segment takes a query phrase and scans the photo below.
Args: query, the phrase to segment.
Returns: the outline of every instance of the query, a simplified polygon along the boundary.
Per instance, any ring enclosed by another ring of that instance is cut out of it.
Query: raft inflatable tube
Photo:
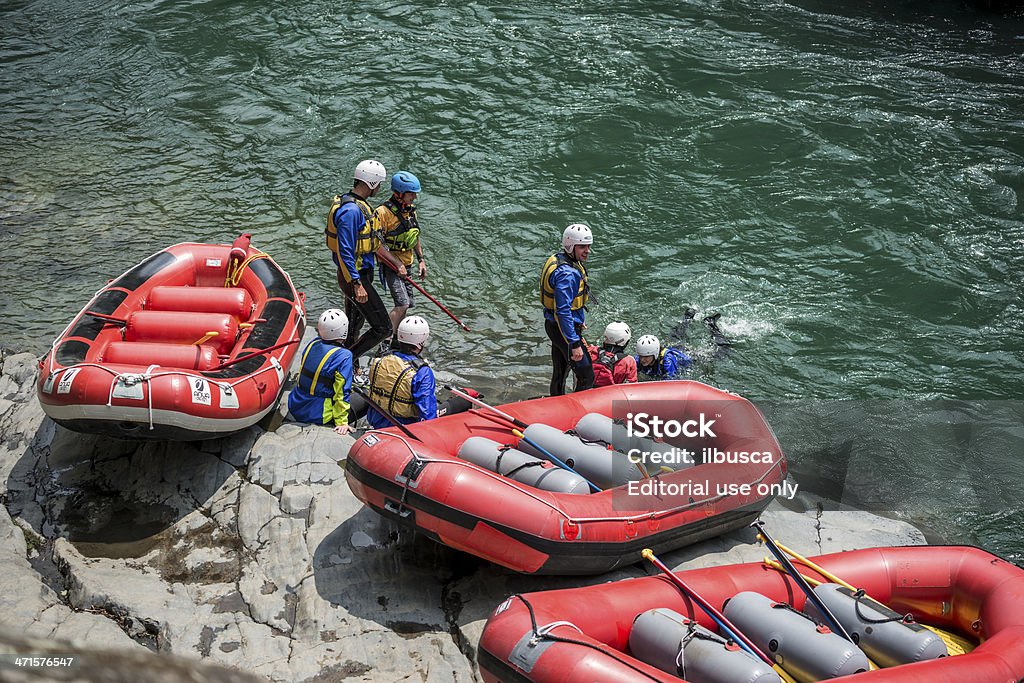
[[[40,360],[37,395],[44,411],[55,422],[74,431],[134,439],[199,440],[231,435],[256,423],[276,406],[305,328],[304,296],[297,292],[286,272],[264,253],[250,245],[250,235],[242,235],[232,244],[177,244],[154,254],[102,288],[54,341],[49,352]]]
[[[775,436],[756,407],[739,396],[693,381],[665,381],[609,386],[563,396],[537,399],[504,405],[498,409],[528,425],[546,425],[551,432],[568,432],[588,413],[645,413],[692,426],[704,419],[706,433],[667,439],[681,451],[747,454],[752,457],[697,465],[637,481],[636,466],[622,453],[608,474],[610,450],[597,447],[598,464],[617,485],[593,494],[581,489],[574,477],[555,485],[556,479],[538,477],[544,470],[529,472],[500,464],[501,473],[517,472],[515,476],[501,476],[493,451],[464,458],[458,455],[471,437],[480,437],[523,453],[529,453],[508,423],[481,409],[408,425],[418,441],[393,428],[370,431],[354,443],[345,462],[346,478],[354,495],[376,512],[443,544],[522,573],[592,575],[637,562],[641,548],[674,549],[743,527],[755,519],[782,487],[787,465]],[[579,461],[587,452],[551,453],[562,461],[573,460],[577,472],[594,471]],[[474,451],[487,442],[469,442]],[[539,482],[535,487],[516,478]]]
[[[715,623],[662,575],[568,589],[523,594],[509,597],[492,612],[482,633],[477,652],[481,674],[486,683],[621,683],[647,681],[698,683],[699,667],[688,669],[694,677],[665,672],[686,636],[683,628],[664,623],[651,630],[651,612],[676,613],[721,637]],[[1024,679],[1024,569],[980,549],[962,546],[917,546],[862,549],[812,558],[821,568],[855,585],[896,613],[912,615],[916,622],[944,629],[971,642],[966,653],[895,665],[853,674],[829,679],[836,682],[881,683],[1008,683]],[[686,585],[720,611],[730,612],[731,599],[749,590],[803,612],[807,599],[789,577],[758,562],[690,570],[676,573]],[[819,633],[802,634],[762,619],[761,630],[791,648],[805,649]],[[825,580],[814,571],[801,565],[801,572],[812,578]],[[785,666],[787,658],[775,650],[773,656]]]

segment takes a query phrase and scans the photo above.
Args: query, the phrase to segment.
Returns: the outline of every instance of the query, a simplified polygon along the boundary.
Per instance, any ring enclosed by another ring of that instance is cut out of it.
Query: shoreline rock
[[[4,357],[0,389],[0,651],[15,652],[51,640],[100,661],[137,669],[139,660],[168,663],[163,680],[185,680],[173,672],[212,665],[203,680],[268,679],[278,681],[354,680],[479,681],[474,652],[487,615],[509,594],[596,583],[649,573],[641,563],[597,577],[536,577],[516,574],[437,544],[379,517],[352,497],[340,466],[354,440],[320,427],[284,422],[272,433],[253,428],[231,438],[199,443],[123,442],[69,432],[45,419],[34,393],[35,358],[28,353]],[[861,512],[822,509],[796,513],[774,504],[763,517],[780,540],[811,555],[874,545],[921,544],[925,537],[908,524]],[[752,544],[752,531],[744,530],[663,556],[674,569],[762,559],[766,550]]]

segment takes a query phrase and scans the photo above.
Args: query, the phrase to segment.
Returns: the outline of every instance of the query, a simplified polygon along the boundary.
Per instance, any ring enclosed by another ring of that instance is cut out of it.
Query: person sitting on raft
[[[423,317],[413,315],[403,318],[398,327],[395,340],[387,355],[372,359],[369,366],[369,393],[372,401],[395,420],[403,424],[433,419],[439,416],[461,412],[473,407],[466,399],[456,396],[450,397],[439,409],[435,395],[436,382],[433,370],[421,355],[430,335],[429,325]],[[371,405],[366,414],[366,419],[374,429],[382,429],[393,425],[388,417]],[[477,399],[480,394],[470,389],[462,390]]]
[[[349,424],[350,394],[353,376],[353,357],[351,352],[343,346],[346,341],[349,321],[345,313],[338,309],[328,309],[321,316],[317,325],[318,336],[307,345],[302,355],[302,363],[298,381],[288,397],[288,409],[294,419],[301,422],[333,426],[336,433],[344,435],[351,430]]]
[[[658,338],[653,335],[643,335],[637,342],[637,355],[633,357],[637,363],[637,370],[643,376],[654,379],[675,379],[684,376],[686,370],[695,363],[693,355],[681,348],[688,338],[688,328],[696,313],[695,309],[687,308],[682,319],[676,325],[670,333],[670,346],[663,348]],[[713,360],[725,358],[730,352],[732,344],[717,325],[722,314],[715,313],[702,319],[708,328],[717,347]]]
[[[589,345],[588,350],[591,357],[595,377],[594,386],[598,387],[626,383],[634,383],[638,381],[636,359],[624,351],[630,341],[632,333],[630,328],[625,322],[613,322],[606,326],[603,336],[603,344],[600,349],[595,345]]]

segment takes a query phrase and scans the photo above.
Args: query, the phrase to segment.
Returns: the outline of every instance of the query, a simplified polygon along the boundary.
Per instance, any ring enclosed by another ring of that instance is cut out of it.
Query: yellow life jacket
[[[362,269],[362,256],[374,253],[381,245],[378,222],[370,206],[366,201],[351,193],[346,193],[342,195],[337,195],[333,198],[324,233],[327,246],[337,259],[339,268],[344,268],[338,249],[337,227],[334,222],[335,213],[343,204],[355,203],[363,215],[365,220],[364,224],[358,234],[355,247],[355,265],[357,270]]]
[[[556,268],[567,263],[581,273],[581,278],[578,290],[570,305],[572,310],[578,310],[585,307],[589,299],[589,286],[586,268],[582,262],[570,259],[563,253],[556,253],[549,257],[542,268],[540,279],[540,298],[542,306],[548,310],[555,311],[554,289],[550,282],[551,276]]]
[[[388,249],[407,265],[412,263],[412,251],[418,242],[420,233],[417,214],[414,206],[403,206],[391,197],[381,205],[393,214],[396,222],[392,228],[383,232],[384,241]]]
[[[418,418],[419,414],[412,393],[412,381],[418,369],[427,364],[423,359],[404,360],[392,352],[380,358],[371,359],[369,367],[370,396],[375,402],[394,417],[407,418]]]

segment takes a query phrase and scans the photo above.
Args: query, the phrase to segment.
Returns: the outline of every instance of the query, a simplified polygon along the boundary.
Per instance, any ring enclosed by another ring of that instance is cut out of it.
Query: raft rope
[[[224,287],[236,287],[239,283],[246,267],[253,261],[259,259],[269,258],[268,254],[258,251],[256,253],[248,257],[233,269],[227,273]]]
[[[867,616],[861,612],[861,606],[864,601],[872,599],[867,596],[865,589],[861,588],[856,590],[853,594],[856,616],[864,622],[875,624],[881,624],[893,622],[900,622],[904,624],[916,624],[914,615],[909,612],[905,614],[887,618],[875,619]]]
[[[504,444],[499,449],[499,453],[496,459],[495,466],[497,473],[505,477],[511,478],[515,474],[526,468],[538,466],[542,467],[544,463],[539,460],[525,462],[518,466],[513,468],[507,472],[501,472],[501,462],[503,457],[508,451],[513,449],[512,444]]]
[[[684,647],[692,640],[695,639],[705,640],[723,645],[727,648],[731,647],[739,649],[739,646],[733,640],[724,638],[712,633],[703,633],[697,630],[697,621],[689,620],[687,626],[687,632],[680,640],[679,647],[675,662],[677,677],[686,679]]]
[[[554,622],[542,627],[538,627],[536,616],[533,607],[523,595],[518,593],[511,596],[520,600],[526,607],[530,616],[532,635],[531,642],[535,643],[544,640],[579,645],[592,649],[613,659],[651,680],[658,681],[662,680],[639,668],[619,651],[606,645],[603,647],[594,643],[563,636],[554,635],[550,631],[559,626],[566,626],[574,628],[583,635],[587,635],[578,626],[567,621]]]
[[[158,365],[150,365],[144,373],[120,373],[104,365],[96,363],[79,363],[72,366],[66,366],[56,371],[57,375],[73,368],[82,368],[93,367],[108,373],[113,377],[108,394],[107,407],[113,407],[113,394],[119,382],[123,377],[125,386],[133,386],[139,382],[151,384],[153,379],[161,377],[179,375],[191,379],[201,379],[234,392],[236,386],[267,372],[277,369],[271,364],[254,373],[242,377],[232,382],[214,380],[204,376],[184,371],[173,370],[156,373],[151,372]],[[154,411],[152,401],[152,391],[145,392],[148,398],[147,412],[150,431],[154,429]]]
[[[572,524],[606,522],[621,522],[626,521],[637,522],[656,519],[718,501],[728,497],[726,494],[709,497],[670,509],[650,512],[627,517],[621,516],[573,518],[553,503],[535,494],[518,483],[496,473],[458,458],[450,459],[437,459],[425,458],[416,452],[403,435],[375,429],[364,432],[382,436],[387,436],[401,440],[413,456],[421,461],[444,463],[455,466],[462,466],[484,474],[539,502]],[[755,485],[761,482],[775,469],[781,466],[782,460],[778,460],[760,477],[751,483]]]

